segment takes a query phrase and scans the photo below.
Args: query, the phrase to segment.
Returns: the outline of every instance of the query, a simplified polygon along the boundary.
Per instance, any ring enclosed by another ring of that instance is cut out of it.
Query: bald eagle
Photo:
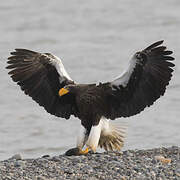
[[[143,50],[134,54],[129,63],[127,70],[110,82],[95,84],[80,84],[73,81],[63,66],[61,59],[49,53],[41,53],[25,49],[16,49],[7,60],[8,65],[6,68],[11,70],[9,73],[13,81],[15,81],[20,86],[22,90],[41,106],[43,106],[47,112],[58,117],[69,119],[71,115],[73,115],[81,120],[81,124],[80,133],[77,139],[77,146],[66,152],[67,155],[77,155],[86,154],[90,151],[96,152],[98,146],[107,150],[120,150],[124,142],[124,132],[123,128],[113,124],[109,121],[121,117],[129,117],[137,114],[153,104],[160,96],[164,95],[167,85],[168,85],[172,75],[174,64],[171,62],[175,59],[171,55],[172,51],[166,50],[166,47],[162,45],[163,41],[157,41]]]

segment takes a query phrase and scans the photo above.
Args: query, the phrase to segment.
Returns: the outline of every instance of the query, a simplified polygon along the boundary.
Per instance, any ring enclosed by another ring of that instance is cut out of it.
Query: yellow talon
[[[88,147],[84,150],[80,150],[80,154],[83,155],[84,155],[88,154],[89,150]]]

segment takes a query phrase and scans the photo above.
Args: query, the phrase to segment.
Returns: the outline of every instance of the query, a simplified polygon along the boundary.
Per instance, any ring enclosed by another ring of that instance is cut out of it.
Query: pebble
[[[159,156],[155,156],[155,159],[160,161],[160,162],[164,164],[168,164],[171,163],[171,159],[169,158],[165,158],[164,156],[160,155]]]
[[[49,158],[51,156],[49,155],[43,155],[42,158]]]
[[[14,165],[15,167],[19,167],[23,168],[25,165],[25,161],[19,160],[17,161],[15,161]]]
[[[37,177],[33,177],[32,180],[48,180],[48,179],[42,176],[35,176]]]
[[[15,155],[10,158],[10,159],[21,160],[22,160],[22,158],[20,154],[15,154]]]
[[[120,153],[114,152],[107,152],[101,153],[89,154],[85,156],[69,156],[61,155],[52,157],[48,156],[42,156],[41,158],[33,159],[23,159],[19,154],[13,155],[9,160],[0,161],[0,179],[13,179],[36,180],[57,180],[70,179],[95,180],[100,179],[104,180],[109,179],[117,180],[140,179],[180,179],[180,160],[179,158],[180,148],[176,146],[166,148],[158,148],[146,150],[130,150],[124,151]]]

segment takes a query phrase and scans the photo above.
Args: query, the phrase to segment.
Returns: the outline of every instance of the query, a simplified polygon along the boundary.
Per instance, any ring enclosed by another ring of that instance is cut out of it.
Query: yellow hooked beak
[[[59,96],[62,96],[68,93],[69,91],[67,89],[63,88],[62,87],[59,91]]]

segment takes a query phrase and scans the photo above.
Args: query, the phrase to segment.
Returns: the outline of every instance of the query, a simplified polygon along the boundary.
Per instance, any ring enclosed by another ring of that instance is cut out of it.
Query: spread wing
[[[60,97],[58,95],[58,90],[66,85],[70,84],[74,84],[73,80],[69,76],[65,70],[61,60],[57,57],[48,53],[40,53],[24,49],[15,49],[15,51],[10,53],[13,55],[9,57],[7,62],[9,65],[5,68],[9,69],[13,69],[9,73],[14,81],[20,86],[24,93],[32,97],[32,99],[36,101],[39,105],[45,107],[46,111],[56,116],[62,117],[68,119],[72,115],[76,115],[76,107],[74,97],[70,94],[66,96]]]
[[[164,95],[167,85],[168,85],[172,75],[174,64],[171,62],[175,59],[169,55],[171,55],[173,51],[166,50],[166,47],[161,45],[164,41],[158,41],[145,49],[141,51],[136,53],[132,58],[129,65],[128,69],[120,76],[113,81],[108,83],[100,84],[98,88],[102,88],[105,93],[106,99],[108,103],[108,110],[104,114],[107,118],[114,119],[118,117],[127,117],[132,116],[139,113],[144,110],[144,108],[153,104],[160,96]]]

